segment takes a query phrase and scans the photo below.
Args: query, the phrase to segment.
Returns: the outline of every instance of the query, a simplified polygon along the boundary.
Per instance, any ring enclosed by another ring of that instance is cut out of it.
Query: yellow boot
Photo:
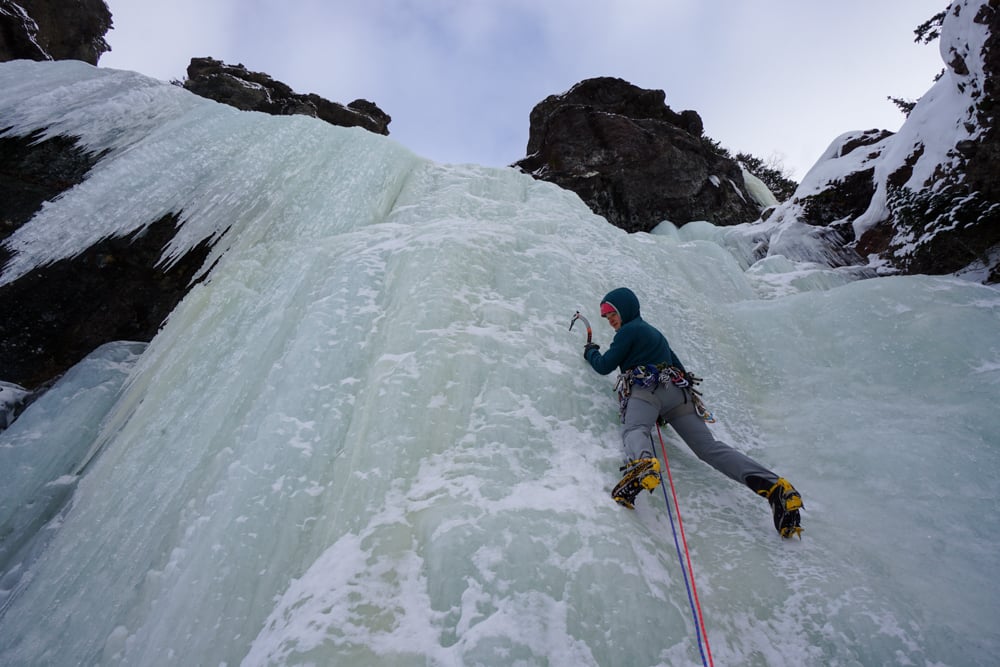
[[[780,478],[766,491],[758,491],[760,495],[766,497],[772,508],[775,527],[781,537],[786,538],[797,536],[801,537],[800,514],[799,510],[804,507],[800,494],[785,478]]]

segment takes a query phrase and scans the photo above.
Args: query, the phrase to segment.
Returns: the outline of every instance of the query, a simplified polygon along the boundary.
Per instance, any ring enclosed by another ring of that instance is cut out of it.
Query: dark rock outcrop
[[[169,268],[157,266],[164,247],[174,235],[178,216],[166,216],[141,232],[125,237],[104,239],[76,257],[37,268],[21,278],[0,287],[0,380],[35,390],[53,380],[100,345],[113,340],[149,341],[189,288],[193,278],[205,261],[209,248],[203,243]],[[34,137],[0,138],[0,241],[30,219],[43,203],[83,180],[100,156],[81,151],[75,140],[59,136],[33,145]],[[0,271],[9,258],[9,252],[0,247]]]
[[[44,202],[52,199],[65,190],[81,182],[100,156],[87,153],[79,148],[75,140],[67,137],[55,137],[39,142],[41,132],[23,137],[0,137],[0,243],[28,220],[41,208]],[[0,245],[0,267],[6,262],[5,249]]]
[[[110,49],[104,37],[113,24],[111,14],[104,0],[0,0],[0,61],[26,59],[39,61],[50,60],[80,60],[96,66],[101,55]]]
[[[857,171],[844,173],[820,192],[803,197],[798,200],[802,206],[801,222],[816,226],[842,226],[847,222],[861,216],[868,208],[875,193],[874,167],[870,162],[881,156],[882,148],[877,144],[894,134],[886,130],[872,129],[859,133],[845,135],[841,144],[832,151],[832,157],[841,158],[862,151],[869,151],[865,159],[858,160],[859,167]]]
[[[318,118],[334,125],[346,127],[360,127],[377,134],[388,135],[391,118],[374,103],[361,99],[352,102],[345,106],[325,99],[315,94],[297,94],[287,85],[263,73],[249,71],[242,64],[228,65],[211,58],[192,58],[187,70],[187,80],[183,83],[186,89],[196,94],[243,110],[264,112],[274,115],[306,115]]]
[[[982,7],[975,18],[976,22],[989,27],[989,35],[984,45],[984,67],[985,79],[982,83],[982,96],[976,112],[978,125],[984,129],[982,140],[956,147],[966,158],[965,175],[970,190],[981,193],[985,199],[1000,203],[1000,180],[997,176],[1000,163],[1000,125],[998,117],[1000,113],[1000,2],[994,0]]]
[[[708,220],[721,225],[753,221],[760,215],[761,207],[746,190],[740,165],[719,150],[703,134],[702,118],[694,111],[675,112],[666,105],[662,90],[645,90],[617,78],[604,77],[585,80],[563,94],[550,96],[535,106],[531,113],[527,156],[513,165],[541,180],[552,182],[577,193],[592,210],[626,231],[648,231],[666,219],[679,225],[695,220]]]
[[[923,101],[919,101],[898,134],[875,130],[842,136],[839,145],[834,145],[823,160],[834,160],[850,154],[856,159],[843,161],[849,167],[817,188],[796,195],[786,204],[793,215],[810,224],[835,228],[843,233],[847,245],[878,263],[882,273],[925,274],[969,273],[983,276],[984,283],[1000,283],[1000,179],[996,178],[1000,155],[1000,129],[997,124],[1000,95],[1000,1],[967,0],[951,3],[941,36],[948,74],[928,103],[933,106],[935,99],[967,98],[967,106],[956,119],[942,115],[948,107],[921,114]],[[950,137],[950,127],[965,127],[971,138],[960,140],[943,155],[927,155],[927,133],[939,132]],[[974,29],[987,29],[987,37],[979,50],[977,41],[953,26],[971,17]],[[940,160],[933,168],[916,171],[923,160]],[[927,174],[914,182],[914,173]],[[932,123],[943,120],[946,124],[939,127]],[[854,233],[860,220],[861,234]],[[917,124],[908,125],[916,115]]]

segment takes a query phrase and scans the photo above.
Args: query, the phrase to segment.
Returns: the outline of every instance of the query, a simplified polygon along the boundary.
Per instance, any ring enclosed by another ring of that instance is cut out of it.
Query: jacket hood
[[[624,324],[636,319],[640,318],[640,308],[638,299],[634,293],[628,288],[622,287],[611,291],[602,299],[602,303],[606,302],[612,305],[618,312]]]

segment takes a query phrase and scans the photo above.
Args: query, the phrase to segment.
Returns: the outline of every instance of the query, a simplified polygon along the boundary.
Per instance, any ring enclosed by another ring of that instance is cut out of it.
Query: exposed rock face
[[[100,345],[115,340],[149,341],[187,291],[211,248],[202,243],[168,268],[157,266],[166,242],[174,236],[178,217],[175,213],[157,221],[138,234],[101,241],[76,257],[39,268],[0,289],[0,380],[38,391]],[[111,26],[111,16],[103,0],[19,0],[0,0],[0,60],[26,59],[39,60],[79,59],[96,65],[101,54],[109,50],[102,37]],[[38,133],[30,136],[0,138],[0,243],[28,221],[45,203],[84,180],[100,156],[81,150],[73,137],[55,137],[40,142]],[[280,114],[303,113],[343,126],[358,126],[385,135],[391,118],[370,102],[358,100],[345,107],[312,95],[296,95],[288,86],[239,67],[228,67],[208,59],[193,59],[187,88],[241,108]],[[9,251],[0,246],[0,271],[9,259]]]
[[[541,180],[552,182],[577,193],[591,209],[625,231],[648,231],[666,219],[679,225],[695,220],[708,220],[724,226],[758,219],[762,208],[746,190],[739,164],[718,152],[703,134],[702,120],[695,111],[674,112],[664,103],[665,95],[661,90],[644,90],[618,78],[601,77],[583,81],[564,94],[547,97],[531,111],[527,156],[513,165]]]
[[[946,73],[918,103],[896,135],[885,131],[850,133],[838,138],[813,170],[823,175],[818,181],[808,175],[801,188],[777,215],[841,230],[848,245],[880,265],[882,273],[931,274],[967,273],[981,275],[986,283],[1000,283],[1000,181],[997,177],[1000,160],[1000,129],[996,126],[1000,99],[1000,6],[997,0],[960,0],[950,5],[941,34]],[[941,136],[957,136],[952,144],[933,148]],[[946,115],[954,109],[962,109],[960,118]]]
[[[233,66],[211,58],[192,58],[187,71],[188,78],[184,83],[185,88],[201,96],[248,111],[259,111],[275,115],[288,115],[299,114],[315,117],[335,125],[346,127],[361,127],[374,133],[388,136],[391,117],[373,103],[362,99],[356,100],[345,106],[325,99],[315,94],[297,94],[286,84],[274,80],[267,74],[249,71],[241,64]]]
[[[112,25],[111,14],[104,0],[0,0],[0,61],[27,59],[39,61],[75,59],[97,65],[100,56],[111,49],[103,38]]]
[[[956,147],[967,156],[965,174],[970,190],[979,192],[989,201],[1000,202],[1000,179],[997,174],[1000,163],[1000,125],[998,117],[1000,113],[1000,2],[993,0],[979,9],[975,21],[989,27],[989,35],[984,45],[983,64],[985,78],[982,84],[982,99],[976,111],[977,121],[984,131],[981,141]]]
[[[184,256],[179,264],[165,270],[155,267],[164,247],[176,232],[177,216],[166,216],[139,234],[107,239],[91,247],[79,256],[38,269],[14,282],[0,287],[0,309],[7,313],[0,325],[0,368],[4,368],[5,380],[32,389],[58,376],[102,344],[115,340],[150,341],[166,318],[189,289],[192,276],[202,265],[209,249],[205,244]]]
[[[190,288],[191,280],[206,259],[209,248],[202,244],[168,269],[156,266],[164,246],[175,233],[177,216],[166,216],[138,234],[102,241],[76,257],[37,269],[17,280],[0,287],[0,380],[34,389],[56,378],[100,345],[113,340],[150,341],[166,317]],[[81,151],[73,139],[57,137],[32,145],[32,137],[0,138],[0,241],[31,218],[44,202],[85,179],[99,156]],[[0,270],[9,258],[6,250],[0,248]]]
[[[39,142],[40,132],[24,137],[0,137],[0,242],[29,220],[41,207],[44,202],[54,198],[63,191],[81,182],[100,156],[86,153],[77,147],[75,140],[64,137],[55,137]],[[0,245],[0,267],[6,262],[5,249]]]
[[[849,155],[867,152],[867,156],[857,160],[858,170],[844,173],[829,183],[821,192],[801,197],[802,211],[800,221],[817,226],[844,227],[848,221],[858,218],[867,210],[875,193],[875,169],[871,162],[882,155],[882,148],[878,144],[894,134],[886,130],[872,129],[864,132],[845,135],[841,144],[833,146],[830,151],[835,158],[844,158]]]

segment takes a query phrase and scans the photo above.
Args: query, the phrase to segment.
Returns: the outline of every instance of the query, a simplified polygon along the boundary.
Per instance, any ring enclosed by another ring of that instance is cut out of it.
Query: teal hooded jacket
[[[642,319],[638,298],[630,289],[622,287],[611,291],[603,299],[601,303],[608,303],[616,309],[622,319],[622,325],[616,333],[607,352],[602,354],[596,349],[589,350],[585,358],[596,371],[603,375],[609,374],[617,367],[621,373],[638,366],[664,364],[685,370],[663,334],[657,329]]]

